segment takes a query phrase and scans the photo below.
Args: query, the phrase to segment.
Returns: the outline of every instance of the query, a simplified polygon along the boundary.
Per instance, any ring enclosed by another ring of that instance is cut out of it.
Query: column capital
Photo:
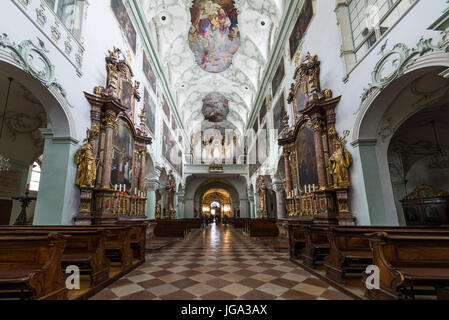
[[[149,191],[155,191],[159,189],[160,188],[160,184],[158,180],[154,179],[150,179],[145,181],[145,184]]]
[[[102,127],[105,128],[113,128],[117,122],[116,123],[116,118],[115,114],[109,113],[107,113],[102,119]]]
[[[272,186],[273,190],[277,193],[282,193],[284,190],[284,184],[280,181],[273,181]]]
[[[324,121],[318,118],[316,118],[312,123],[312,129],[314,132],[318,132],[322,131],[325,125]]]

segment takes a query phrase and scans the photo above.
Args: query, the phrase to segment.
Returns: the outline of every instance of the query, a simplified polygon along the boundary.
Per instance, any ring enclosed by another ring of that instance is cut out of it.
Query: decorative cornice
[[[381,52],[382,58],[377,63],[372,72],[372,81],[367,88],[364,89],[361,98],[361,102],[360,106],[354,114],[356,114],[360,111],[363,104],[368,98],[371,95],[375,92],[381,91],[392,82],[402,76],[408,68],[416,62],[417,58],[422,56],[429,52],[442,50],[441,48],[432,44],[432,38],[428,39],[421,38],[417,44],[416,48],[409,49],[404,43],[396,43],[391,50],[387,52],[385,50],[387,45],[386,41],[381,48]],[[383,75],[384,68],[388,62],[392,62],[395,69],[387,75]]]

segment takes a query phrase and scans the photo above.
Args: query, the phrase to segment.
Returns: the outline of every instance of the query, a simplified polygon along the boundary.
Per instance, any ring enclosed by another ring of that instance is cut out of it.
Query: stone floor
[[[347,300],[351,298],[289,261],[287,253],[273,251],[245,236],[241,231],[230,226],[212,225],[206,229],[194,230],[187,239],[159,252],[147,256],[146,263],[98,293],[90,299],[105,300],[131,299],[140,300],[146,299],[161,300],[293,300]]]

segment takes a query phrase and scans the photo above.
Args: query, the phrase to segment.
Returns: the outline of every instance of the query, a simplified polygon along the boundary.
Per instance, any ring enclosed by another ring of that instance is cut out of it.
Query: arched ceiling
[[[189,32],[191,25],[191,7],[196,3],[209,0],[141,0],[144,11],[158,49],[159,56],[167,72],[172,91],[185,128],[189,136],[195,131],[207,124],[201,111],[204,97],[211,92],[218,92],[225,96],[229,103],[229,113],[227,119],[222,123],[214,123],[215,126],[234,129],[242,136],[244,131],[256,93],[260,84],[260,79],[265,67],[273,39],[272,39],[279,26],[283,8],[283,0],[213,0],[212,4],[217,3],[223,6],[233,4],[238,14],[238,30],[240,38],[240,46],[232,58],[232,64],[222,72],[212,73],[204,70],[196,61],[194,53],[189,45]]]

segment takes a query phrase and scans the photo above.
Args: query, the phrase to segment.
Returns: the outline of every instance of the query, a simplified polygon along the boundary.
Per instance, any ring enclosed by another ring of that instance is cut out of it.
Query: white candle
[[[122,185],[124,186],[124,192],[126,192],[126,184]]]
[[[315,193],[315,184],[313,184],[313,190]]]
[[[115,184],[115,189],[113,190],[117,191],[117,184]]]
[[[122,189],[122,185],[120,183],[120,188],[119,190],[121,193]]]

